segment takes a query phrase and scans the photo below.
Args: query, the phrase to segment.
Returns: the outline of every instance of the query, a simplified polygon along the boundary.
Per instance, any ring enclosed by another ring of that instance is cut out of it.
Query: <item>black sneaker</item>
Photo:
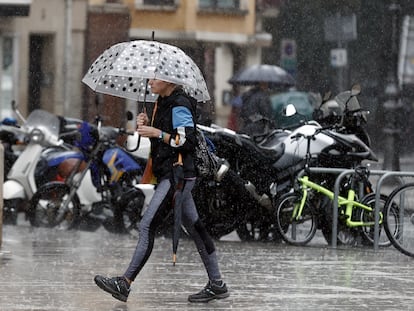
[[[109,293],[115,298],[124,302],[126,302],[130,291],[130,286],[124,277],[116,277],[110,278],[98,275],[96,275],[94,279],[95,282],[100,288]]]
[[[204,288],[199,292],[195,294],[189,296],[188,299],[189,302],[201,302],[206,303],[212,300],[217,299],[221,299],[229,297],[229,293],[225,283],[223,281],[217,282],[213,282],[210,280]]]

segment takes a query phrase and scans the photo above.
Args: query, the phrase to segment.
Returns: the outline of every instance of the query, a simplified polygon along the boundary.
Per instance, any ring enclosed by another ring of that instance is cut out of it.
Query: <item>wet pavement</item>
[[[202,304],[187,303],[187,296],[205,286],[206,276],[192,241],[185,239],[180,240],[177,266],[171,264],[171,239],[162,237],[157,237],[152,257],[134,284],[127,303],[119,302],[98,288],[93,281],[95,274],[114,276],[123,273],[135,248],[136,242],[134,237],[110,233],[101,228],[94,232],[80,231],[64,231],[38,228],[22,225],[17,226],[5,225],[3,229],[3,242],[0,252],[0,311],[73,311],[94,310],[107,311],[172,310],[414,310],[414,259],[404,256],[391,247],[374,252],[371,248],[344,248],[332,249],[321,239],[317,239],[308,247],[295,247],[267,242],[241,242],[231,235],[217,243],[222,272],[232,294],[228,299]]]

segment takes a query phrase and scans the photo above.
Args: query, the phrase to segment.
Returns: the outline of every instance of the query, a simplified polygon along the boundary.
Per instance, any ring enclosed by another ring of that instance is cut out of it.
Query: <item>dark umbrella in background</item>
[[[156,101],[157,95],[153,94],[148,86],[148,79],[157,79],[176,84],[182,86],[185,91],[199,102],[205,102],[211,99],[203,76],[200,70],[193,60],[178,47],[156,41],[136,40],[137,41],[124,42],[116,44],[107,49],[95,60],[82,80],[86,84],[93,90],[97,92],[134,100],[145,103]],[[175,190],[173,203],[174,207],[173,258],[175,264],[176,255],[181,228],[182,198],[182,190],[184,183],[182,167],[182,161],[178,161],[174,169]]]
[[[228,80],[229,84],[242,85],[254,85],[262,83],[268,83],[270,87],[290,87],[295,85],[295,79],[286,71],[282,68],[275,65],[260,64],[250,66],[239,71]]]

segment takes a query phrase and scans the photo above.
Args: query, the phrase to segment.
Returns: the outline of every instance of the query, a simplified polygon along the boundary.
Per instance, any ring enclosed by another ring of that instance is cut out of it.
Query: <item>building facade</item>
[[[124,41],[142,39],[151,40],[154,32],[154,39],[180,47],[195,60],[204,74],[212,99],[210,105],[203,106],[205,118],[220,123],[220,118],[225,118],[228,108],[225,103],[233,87],[226,82],[235,72],[245,66],[262,62],[262,48],[271,45],[272,36],[262,30],[262,18],[263,12],[271,13],[278,1],[252,0],[48,0],[0,0],[0,57],[3,65],[0,69],[0,118],[12,115],[10,101],[14,100],[19,104],[19,108],[24,116],[34,109],[41,108],[57,114],[91,120],[97,112],[93,107],[98,97],[81,82],[83,76],[96,57],[113,44]],[[120,125],[122,112],[126,109],[134,110],[136,104],[117,98],[109,98],[105,95],[103,114],[111,115],[110,125]]]
[[[227,81],[236,71],[250,64],[261,63],[262,47],[271,45],[272,37],[269,33],[262,31],[260,9],[264,7],[271,7],[270,1],[236,0],[219,1],[215,0],[123,0],[129,8],[131,16],[131,24],[129,35],[131,39],[144,39],[151,40],[153,31],[155,40],[175,45],[181,48],[194,59],[204,74],[212,100],[210,104],[203,107],[206,117],[212,111],[212,120],[223,125],[227,116],[229,108],[226,104],[227,95],[232,94],[232,87]]]

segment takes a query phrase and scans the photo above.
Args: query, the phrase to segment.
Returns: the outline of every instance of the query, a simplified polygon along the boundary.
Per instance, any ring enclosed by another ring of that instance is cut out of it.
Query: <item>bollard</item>
[[[3,144],[0,143],[0,249],[1,247],[2,243],[2,239],[3,219],[3,204],[4,204],[3,200],[3,196],[4,168],[4,148]]]

